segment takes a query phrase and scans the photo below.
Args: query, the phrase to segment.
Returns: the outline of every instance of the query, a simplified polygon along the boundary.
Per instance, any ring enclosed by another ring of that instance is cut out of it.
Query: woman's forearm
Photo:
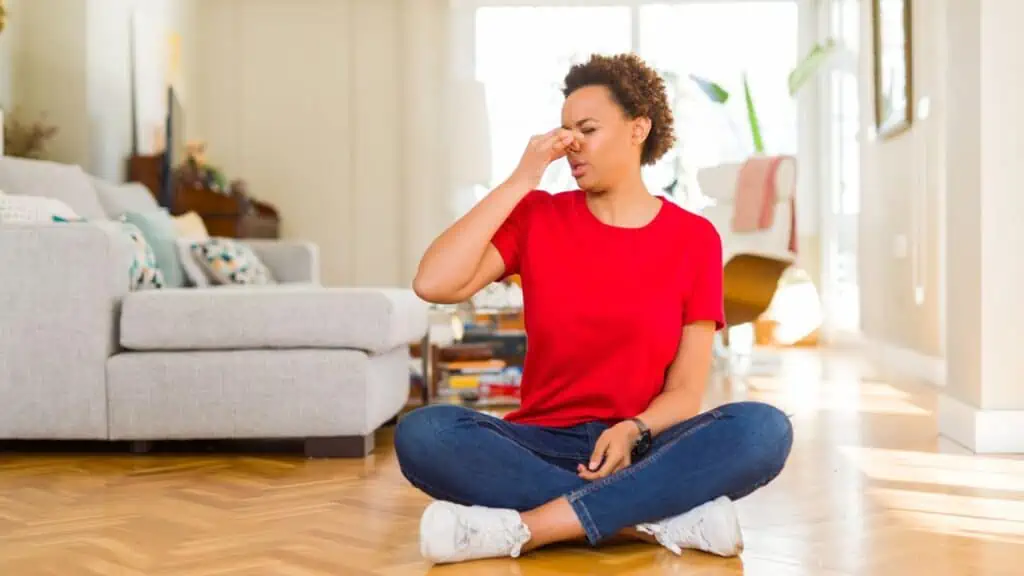
[[[414,289],[421,298],[438,303],[454,303],[462,301],[498,277],[504,264],[496,250],[488,251],[490,241],[521,200],[537,186],[550,163],[565,156],[569,149],[578,149],[577,133],[560,127],[547,133],[532,137],[517,167],[509,178],[479,202],[466,214],[446,230],[429,246],[422,259],[414,283]]]
[[[653,400],[645,411],[637,417],[652,430],[653,435],[659,434],[663,431],[700,413],[704,394],[712,363],[712,352],[715,334],[714,321],[703,321],[685,325],[676,358],[667,373],[664,391]]]
[[[421,260],[414,282],[414,289],[425,299],[436,302],[452,302],[464,299],[466,288],[475,278],[490,240],[515,207],[538,184],[526,176],[515,172],[509,179],[493,190],[431,243]]]
[[[651,429],[652,435],[656,436],[665,430],[679,423],[698,415],[701,409],[701,392],[685,387],[679,387],[674,389],[664,391],[654,399],[645,411],[637,416],[642,421]]]

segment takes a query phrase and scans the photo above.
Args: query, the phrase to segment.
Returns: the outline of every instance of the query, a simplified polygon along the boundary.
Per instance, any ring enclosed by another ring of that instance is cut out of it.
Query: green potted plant
[[[790,72],[787,79],[789,96],[794,96],[812,79],[827,66],[832,66],[838,58],[853,56],[832,38],[828,38],[813,47]],[[670,71],[663,71],[662,74],[670,88],[678,93],[684,90],[683,86],[687,83],[698,88],[696,92],[707,98],[710,102],[724,105],[730,98],[730,93],[721,83],[690,73],[684,78]],[[762,135],[761,124],[756,108],[748,76],[744,73],[740,76],[746,111],[746,120],[749,125],[753,154],[764,154],[768,151]],[[691,200],[690,195],[695,185],[695,175],[687,168],[681,152],[677,150],[673,161],[675,165],[674,178],[663,189],[666,194],[674,197],[679,196],[685,201]]]
[[[843,53],[843,48],[832,38],[828,38],[822,42],[817,43],[793,69],[787,79],[789,96],[794,97],[819,72]],[[743,93],[752,142],[753,151],[757,154],[767,153],[761,130],[761,124],[757,113],[751,88],[745,71],[741,79]],[[689,75],[710,101],[724,105],[730,98],[729,92],[720,84],[705,78],[694,75]]]

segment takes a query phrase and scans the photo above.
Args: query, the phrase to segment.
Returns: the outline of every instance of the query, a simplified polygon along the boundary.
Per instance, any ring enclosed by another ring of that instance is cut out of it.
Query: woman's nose
[[[583,134],[577,130],[573,130],[574,139],[572,143],[569,148],[571,151],[578,152],[582,150],[584,141],[585,140]]]

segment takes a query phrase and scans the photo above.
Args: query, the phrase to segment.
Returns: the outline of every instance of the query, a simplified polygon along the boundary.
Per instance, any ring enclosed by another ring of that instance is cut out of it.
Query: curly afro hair
[[[577,90],[587,86],[603,86],[609,89],[614,99],[630,118],[647,117],[651,122],[651,129],[642,149],[641,165],[650,165],[658,161],[675,144],[674,121],[672,111],[669,105],[664,81],[658,73],[635,54],[626,53],[615,55],[592,55],[589,61],[572,66],[564,80],[563,96],[567,97]]]

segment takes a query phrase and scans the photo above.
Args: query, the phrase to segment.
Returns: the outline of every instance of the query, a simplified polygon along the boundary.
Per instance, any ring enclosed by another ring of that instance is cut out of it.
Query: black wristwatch
[[[650,429],[641,419],[635,417],[628,419],[636,424],[639,429],[640,434],[634,443],[632,450],[632,461],[636,461],[643,457],[650,449],[652,437]]]

